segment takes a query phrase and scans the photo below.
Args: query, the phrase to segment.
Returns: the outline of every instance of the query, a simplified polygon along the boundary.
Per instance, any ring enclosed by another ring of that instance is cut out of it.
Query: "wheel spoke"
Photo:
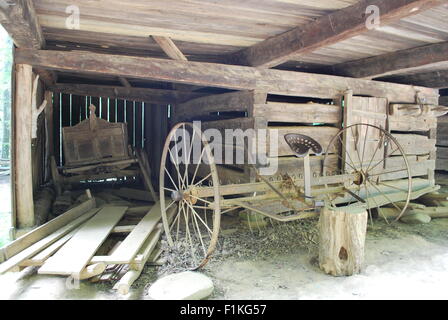
[[[211,229],[209,227],[199,215],[200,214],[197,214],[195,210],[191,207],[191,204],[190,205],[187,201],[187,205],[190,206],[194,212],[202,223],[206,228],[208,231],[210,235],[211,238],[212,233],[213,233]]]
[[[176,184],[170,174],[166,167],[165,166],[165,171],[169,177],[171,181],[173,184],[173,185],[178,192],[179,190],[176,185]]]
[[[358,146],[359,131],[357,135],[354,134],[353,131],[353,126],[350,127],[352,133],[353,139],[354,137],[354,142],[355,150],[357,154],[359,162],[360,162],[361,170],[362,172],[362,161],[359,153]],[[356,136],[356,140],[355,137],[355,135]]]
[[[386,186],[390,188],[392,188],[402,192],[408,192],[408,190],[402,189],[392,185],[390,185],[381,181],[381,182],[378,183],[385,186]]]
[[[212,202],[208,201],[204,199],[190,194],[189,196],[195,198],[197,200],[198,200],[202,201],[210,205],[212,205]]]
[[[199,227],[196,216],[197,216],[197,214],[194,209],[190,206],[192,211],[192,216],[194,220],[196,228],[198,232],[199,239],[201,243],[204,253],[204,257],[207,253],[207,251],[206,249],[203,241],[202,234]]]
[[[194,180],[198,171],[199,167],[200,163],[201,165],[202,158],[204,154],[205,150],[205,148],[203,148],[203,149],[197,163],[195,171],[191,181],[191,184],[194,184]]]
[[[368,166],[367,167],[366,173],[370,172],[369,171],[369,169],[372,163],[375,158],[377,152],[380,148],[380,146],[384,145],[383,137],[385,136],[381,135],[380,139],[375,150],[371,159]]]
[[[363,147],[362,157],[361,164],[361,172],[363,169],[364,158],[366,146],[366,142],[368,138],[368,132],[369,126],[367,126],[365,134],[364,142]]]
[[[176,201],[172,201],[165,209],[165,211],[169,209]]]
[[[401,212],[403,210],[397,206],[394,201],[393,201],[385,194],[374,184],[368,180],[365,180],[368,182],[378,191],[382,194],[384,198],[386,198],[387,201],[393,205]]]
[[[201,183],[206,180],[211,176],[212,176],[212,175],[211,171],[207,176],[202,179],[197,183],[193,185],[193,187],[197,186]]]
[[[369,167],[367,172],[369,172],[375,168],[380,164],[383,162],[390,156],[395,152],[399,150],[398,146],[391,154],[387,155],[385,155],[385,157],[371,168],[370,169]]]
[[[358,171],[355,164],[350,156],[349,152],[346,150],[344,150],[346,156],[348,156],[348,158],[351,162],[353,166],[350,166],[356,171]],[[344,146],[344,144],[339,134],[338,137],[338,138],[341,144],[341,148],[345,147]],[[344,160],[342,161],[346,162],[348,161]]]
[[[407,171],[407,168],[403,168],[405,169],[400,169],[391,171],[387,171],[379,173],[373,174],[368,175],[370,176],[379,176],[385,174],[395,173],[405,171]]]

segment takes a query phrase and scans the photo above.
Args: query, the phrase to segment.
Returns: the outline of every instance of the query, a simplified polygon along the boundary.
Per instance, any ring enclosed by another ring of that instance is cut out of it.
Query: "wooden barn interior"
[[[278,171],[266,178],[260,177],[255,167],[247,164],[216,164],[223,215],[238,205],[258,218],[264,209],[275,219],[275,203],[259,194],[270,188],[275,191],[289,179],[311,180],[309,186],[331,184],[324,176],[338,173],[343,147],[330,143],[340,130],[361,123],[379,127],[400,144],[409,171],[404,172],[399,154],[385,165],[388,181],[398,181],[394,188],[403,191],[412,177],[409,197],[399,200],[433,218],[448,217],[447,195],[439,190],[447,180],[442,175],[448,168],[448,3],[444,0],[219,0],[119,0],[0,0],[0,23],[14,41],[11,186],[13,191],[11,242],[0,250],[0,272],[39,266],[39,274],[75,276],[79,279],[116,277],[116,270],[107,276],[110,265],[129,268],[116,288],[126,295],[146,264],[160,265],[163,252],[158,243],[165,231],[160,206],[160,172],[164,174],[164,144],[171,129],[181,122],[201,121],[202,130],[251,129],[278,132],[278,151],[266,143],[267,160],[278,159]],[[306,135],[322,146],[324,153],[311,150],[305,158],[299,158],[284,137],[288,134]],[[325,273],[337,275],[360,272],[360,265],[340,266],[335,262],[320,266]],[[98,228],[96,237],[78,226],[95,219]],[[84,236],[83,250],[73,241],[78,235]],[[82,153],[101,154],[102,160],[88,157]],[[432,205],[417,204],[419,197],[426,198]],[[368,222],[352,214],[358,226]],[[343,139],[358,139],[346,131]],[[243,201],[234,197],[234,192],[245,195]],[[393,207],[388,207],[391,217],[397,217]],[[114,243],[109,241],[112,234],[120,239]],[[359,255],[357,247],[347,255]],[[112,212],[100,216],[106,207]],[[316,217],[317,211],[308,212],[310,217]]]

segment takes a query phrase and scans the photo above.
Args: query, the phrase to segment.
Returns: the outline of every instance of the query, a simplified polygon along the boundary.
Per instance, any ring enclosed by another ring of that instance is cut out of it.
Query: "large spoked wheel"
[[[365,204],[372,218],[372,208],[377,208],[378,215],[388,222],[388,218],[382,211],[383,206],[391,206],[397,209],[399,213],[396,220],[400,219],[410,202],[412,189],[412,177],[407,157],[402,147],[390,133],[381,128],[368,124],[356,124],[342,129],[330,142],[323,161],[323,175],[331,175],[338,174],[347,175],[351,174],[355,176],[354,181],[348,185],[345,182],[345,190],[337,196],[330,199],[330,206],[335,207]]]
[[[189,123],[178,123],[170,132],[166,140],[163,150],[160,171],[160,200],[163,224],[168,243],[175,251],[182,255],[185,267],[194,270],[206,265],[215,248],[217,243],[220,225],[220,208],[219,181],[212,151],[204,135],[200,129]],[[169,208],[178,205],[173,216],[169,216]],[[206,193],[198,191],[206,189]]]

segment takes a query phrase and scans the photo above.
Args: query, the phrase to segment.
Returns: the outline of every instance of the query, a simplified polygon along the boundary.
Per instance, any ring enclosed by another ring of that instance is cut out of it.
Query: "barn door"
[[[380,131],[368,126],[355,126],[345,131],[343,138],[343,143],[345,147],[341,149],[346,151],[342,153],[343,161],[343,169],[346,172],[354,172],[354,169],[366,169],[373,164],[383,159],[387,147],[384,143],[384,138]],[[387,99],[383,98],[353,96],[352,91],[347,91],[344,97],[344,127],[347,127],[358,124],[369,124],[386,130],[388,104]]]

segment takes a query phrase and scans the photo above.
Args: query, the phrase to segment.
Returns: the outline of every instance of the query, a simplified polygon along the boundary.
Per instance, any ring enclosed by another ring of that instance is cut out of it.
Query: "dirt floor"
[[[315,241],[315,220],[298,223],[280,224],[269,225],[266,229],[250,230],[238,223],[236,219],[226,218],[217,256],[202,272],[211,277],[215,284],[215,292],[210,299],[420,299],[447,299],[448,273],[448,219],[435,219],[429,224],[414,226],[399,223],[389,226],[377,221],[369,228],[366,243],[366,266],[361,275],[337,278],[323,274],[317,267],[317,257]],[[78,287],[61,277],[35,275],[30,269],[17,273],[10,273],[0,277],[0,298],[5,299],[146,299],[146,288],[160,276],[174,271],[173,266],[168,265],[163,267],[146,267],[143,273],[128,296],[121,296],[112,289],[113,283],[92,284],[88,282],[81,282]]]

